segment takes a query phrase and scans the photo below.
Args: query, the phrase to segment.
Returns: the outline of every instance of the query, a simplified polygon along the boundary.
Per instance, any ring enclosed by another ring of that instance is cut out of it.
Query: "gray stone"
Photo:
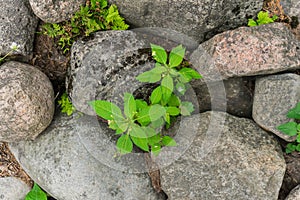
[[[0,126],[0,141],[5,141],[10,142],[22,140],[33,139],[45,129],[50,123],[53,117],[54,109],[54,94],[51,82],[48,77],[36,68],[30,65],[12,61],[1,64],[0,71],[0,119],[1,117]]]
[[[45,22],[50,23],[58,23],[70,19],[75,12],[79,10],[81,5],[83,5],[87,1],[83,0],[33,0],[29,0],[31,7],[34,12],[39,18]]]
[[[176,128],[178,133],[184,132],[185,137],[177,137],[178,147],[174,147],[167,149],[163,149],[161,153],[155,160],[160,167],[162,189],[168,195],[169,199],[175,200],[190,199],[223,200],[241,199],[254,200],[277,200],[279,191],[285,172],[285,163],[280,146],[274,137],[258,127],[252,120],[234,117],[226,113],[218,112],[207,112],[202,114],[184,118],[179,128]],[[192,140],[192,142],[181,154],[175,161],[169,163],[169,159],[177,156],[181,146]]]
[[[0,55],[4,55],[11,51],[10,47],[14,41],[16,43],[20,46],[17,52],[13,52],[12,55],[20,54],[24,56],[32,55],[34,36],[36,30],[38,20],[33,13],[29,4],[28,0],[12,0],[8,1],[4,0],[0,0]]]
[[[253,94],[254,84],[251,78],[242,77],[244,78],[232,78],[224,81],[223,84],[225,89],[226,97],[221,97],[219,92],[219,95],[211,95],[210,92],[215,91],[220,91],[220,82],[215,83],[215,82],[208,83],[211,88],[209,88],[207,84],[193,85],[193,87],[198,98],[200,112],[208,111],[211,110],[226,111],[231,114],[237,116],[251,118],[252,116]],[[211,104],[214,103],[214,105]]]
[[[281,0],[280,3],[281,3],[284,10],[286,14],[288,14],[290,16],[295,16],[299,18],[300,20],[300,2],[297,0]]]
[[[253,118],[258,125],[267,130],[272,132],[287,141],[294,141],[296,138],[283,134],[276,127],[293,119],[288,119],[286,115],[290,109],[296,106],[300,99],[300,76],[295,74],[283,74],[281,75],[273,75],[260,78],[256,79],[256,84],[254,96],[253,109]]]
[[[298,185],[298,186],[294,188],[286,198],[285,200],[300,200],[300,185]]]
[[[289,29],[283,23],[272,23],[270,24],[254,27],[243,27],[230,31],[225,32],[216,36],[208,41],[201,44],[199,48],[191,56],[190,60],[194,67],[199,70],[206,79],[208,81],[218,80],[219,76],[216,77],[216,73],[220,73],[223,77],[225,79],[232,77],[252,76],[257,75],[271,74],[283,71],[296,69],[300,69],[300,41],[298,41]],[[209,56],[207,59],[207,53]]]
[[[24,200],[26,195],[31,189],[31,188],[22,181],[14,177],[1,177],[0,180],[0,199],[7,200]]]
[[[197,43],[191,39],[181,34],[163,29],[135,29],[130,31],[112,31],[98,32],[94,34],[91,40],[80,40],[74,43],[71,50],[71,67],[67,79],[67,89],[77,110],[93,116],[94,112],[88,105],[88,101],[99,99],[113,101],[118,104],[122,101],[124,92],[133,93],[146,84],[136,81],[136,77],[143,72],[148,70],[155,66],[151,54],[150,43],[158,44],[169,50],[179,44],[186,46],[188,56],[197,47]]]
[[[263,2],[258,0],[243,1],[237,0],[226,1],[222,0],[217,1],[205,0],[171,0],[167,1],[155,0],[150,1],[148,0],[109,0],[109,2],[117,5],[121,14],[126,20],[130,24],[134,27],[163,27],[183,33],[193,38],[199,42],[212,36],[216,33],[238,27],[247,23],[247,18],[254,16],[262,7]]]
[[[52,124],[38,137],[33,141],[25,141],[18,143],[10,143],[10,149],[20,163],[23,169],[27,172],[29,176],[52,196],[57,199],[71,200],[78,199],[93,200],[97,199],[114,200],[121,200],[126,199],[133,200],[142,199],[153,200],[160,199],[154,191],[151,185],[150,180],[145,171],[145,163],[143,157],[138,160],[131,160],[128,156],[120,157],[116,156],[115,141],[113,137],[114,133],[108,128],[106,123],[98,122],[96,117],[84,115],[77,115],[76,113],[71,117],[61,114],[55,117]],[[91,146],[88,142],[95,140],[96,146]],[[130,168],[127,164],[136,165],[136,168]],[[92,156],[98,153],[97,157]]]

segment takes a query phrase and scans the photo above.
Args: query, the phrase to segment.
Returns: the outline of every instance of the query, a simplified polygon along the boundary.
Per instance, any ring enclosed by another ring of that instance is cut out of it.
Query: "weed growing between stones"
[[[65,113],[69,116],[73,114],[73,111],[74,113],[76,109],[75,108],[70,101],[66,92],[64,93],[62,94],[64,95],[62,95],[60,100],[58,100],[58,104],[59,104],[61,108],[61,112],[64,113]]]
[[[300,123],[294,122],[288,122],[279,126],[278,125],[278,130],[279,130],[285,134],[291,136],[297,136],[296,140],[292,143],[289,143],[286,148],[286,153],[290,153],[294,151],[299,151],[300,153]],[[298,102],[298,104],[288,112],[287,117],[291,119],[300,120],[300,102]]]
[[[85,6],[81,6],[80,10],[76,12],[74,16],[68,21],[60,23],[47,23],[43,25],[42,33],[47,35],[53,38],[57,38],[59,46],[61,47],[64,53],[68,52],[72,44],[78,37],[83,36],[89,36],[90,34],[99,30],[126,30],[129,26],[124,22],[124,18],[122,18],[119,14],[117,6],[113,4],[109,6],[107,0],[92,0],[87,2]]]
[[[151,44],[152,56],[156,62],[154,68],[139,75],[135,78],[140,82],[149,83],[161,83],[152,92],[149,98],[149,105],[146,101],[139,99],[135,99],[133,95],[129,93],[124,93],[124,109],[123,111],[115,104],[108,101],[100,100],[91,101],[89,104],[101,118],[108,120],[109,128],[115,130],[117,135],[120,135],[116,145],[120,155],[132,152],[133,144],[147,152],[151,151],[154,155],[158,155],[163,146],[176,146],[175,140],[169,136],[160,133],[165,124],[167,129],[175,118],[180,115],[184,116],[188,116],[194,111],[194,107],[191,102],[181,101],[179,97],[185,94],[187,88],[187,84],[193,79],[200,79],[201,75],[193,69],[185,67],[181,65],[185,52],[185,48],[181,45],[172,49],[169,56],[164,48],[157,45]]]
[[[272,18],[269,17],[269,13],[268,12],[260,11],[257,16],[257,20],[256,21],[252,19],[249,19],[248,22],[248,26],[253,27],[253,26],[257,26],[265,24],[267,24],[275,22],[275,21],[278,17],[275,15],[274,14]]]
[[[13,42],[10,47],[11,49],[11,51],[10,51],[5,55],[2,57],[0,57],[0,64],[3,63],[6,58],[12,54],[10,53],[14,53],[13,52],[18,50],[20,46],[16,43],[14,42]]]
[[[27,194],[25,198],[25,200],[47,200],[47,195],[35,182],[34,185],[31,191],[28,193]]]

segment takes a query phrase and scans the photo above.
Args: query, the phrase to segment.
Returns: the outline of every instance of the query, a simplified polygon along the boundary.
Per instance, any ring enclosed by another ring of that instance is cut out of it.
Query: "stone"
[[[286,198],[285,200],[300,200],[300,185],[298,185],[298,186],[294,188]]]
[[[199,1],[189,0],[171,0],[167,1],[155,0],[150,1],[146,0],[109,0],[109,2],[117,5],[120,13],[126,20],[130,24],[134,27],[161,27],[180,32],[187,35],[200,42],[211,37],[215,34],[220,32],[238,27],[247,23],[247,18],[254,16],[259,12],[264,2],[257,0],[244,1],[238,0],[226,1],[222,0],[218,1],[204,0]]]
[[[300,2],[297,0],[281,0],[280,3],[281,3],[283,8],[285,12],[285,14],[289,15],[290,16],[294,16],[298,17],[299,20],[300,18]]]
[[[217,72],[225,79],[232,77],[250,76],[272,74],[279,72],[296,69],[300,69],[300,41],[298,41],[289,29],[283,23],[272,23],[270,24],[253,27],[243,27],[222,33],[205,42],[200,45],[198,50],[194,51],[191,56],[190,60],[194,67],[200,71],[207,81],[216,81],[220,76],[216,77]],[[207,59],[207,54],[210,55]]]
[[[151,55],[150,43],[158,44],[169,50],[179,44],[183,44],[187,49],[187,56],[198,46],[196,42],[182,34],[162,29],[135,29],[128,31],[108,31],[95,33],[90,40],[80,40],[74,43],[71,50],[71,65],[67,79],[67,90],[76,109],[86,114],[95,115],[94,111],[88,104],[88,102],[96,99],[109,100],[114,102],[120,105],[123,100],[123,94],[126,92],[133,93],[144,86],[145,84],[135,80],[138,75],[154,67],[154,62]]]
[[[274,75],[258,78],[257,77],[254,96],[253,109],[253,118],[256,123],[266,130],[270,131],[278,136],[283,139],[291,142],[295,140],[295,137],[292,137],[280,132],[277,128],[280,125],[287,122],[292,121],[292,119],[287,118],[286,114],[287,114],[289,110],[296,106],[300,99],[300,76],[296,74],[287,73],[289,74]]]
[[[24,200],[26,195],[31,189],[31,188],[22,181],[14,177],[1,177],[0,180],[0,199],[7,200]]]
[[[54,112],[54,94],[51,82],[50,81],[47,76],[33,66],[13,61],[9,61],[1,65],[0,70],[0,119],[1,117],[0,126],[0,141],[12,142],[22,140],[34,139],[38,135],[51,123]]]
[[[29,4],[28,0],[10,0],[9,2],[5,0],[0,0],[0,55],[4,56],[11,51],[11,46],[13,42],[20,46],[19,47],[18,51],[12,52],[11,55],[15,55],[20,54],[27,57],[32,55],[33,48],[34,36],[36,30],[38,19],[33,13]]]
[[[206,84],[192,85],[198,98],[200,112],[203,112],[211,110],[225,111],[230,114],[241,117],[245,117],[250,118],[252,117],[252,111],[254,87],[254,81],[250,78],[243,77],[241,78],[231,78],[227,80],[224,80],[223,85],[225,89],[225,98],[220,96],[221,92],[219,92],[219,95],[211,95],[209,92],[220,91],[220,84],[222,87],[222,84],[213,82]]]
[[[184,132],[183,136],[176,137],[177,146],[170,148],[164,148],[158,157],[154,157],[155,161],[160,168],[162,190],[173,200],[194,199],[216,200],[233,199],[252,199],[277,200],[279,191],[284,175],[286,166],[280,146],[276,139],[256,125],[252,120],[248,119],[235,117],[226,113],[213,111],[191,116],[183,119],[179,127],[172,129],[179,133]]]
[[[76,113],[69,117],[63,114],[59,113],[54,119],[51,125],[34,141],[25,141],[10,144],[10,149],[30,177],[48,193],[55,198],[67,200],[80,199],[92,200],[99,199],[113,200],[134,199],[142,199],[153,200],[160,199],[152,187],[148,176],[145,171],[144,160],[141,156],[139,160],[130,160],[130,157],[119,157],[115,155],[116,151],[114,136],[114,132],[108,128],[106,123],[98,122],[97,117]],[[93,141],[98,144],[94,146],[89,145]],[[98,153],[97,157],[94,156]]]
[[[56,1],[50,0],[29,0],[31,6],[33,11],[35,14],[37,16],[43,21],[47,23],[57,23],[68,20],[69,19],[73,16],[73,14],[80,9],[80,6],[85,4],[85,0],[54,0]]]

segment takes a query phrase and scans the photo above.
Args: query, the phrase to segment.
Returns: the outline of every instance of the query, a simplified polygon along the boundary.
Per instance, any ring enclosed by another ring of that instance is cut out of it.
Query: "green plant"
[[[35,182],[34,185],[31,191],[28,193],[27,194],[25,198],[25,200],[47,200],[47,195]]]
[[[286,153],[290,153],[294,151],[299,151],[300,153],[300,123],[299,123],[292,121],[290,122],[288,122],[277,127],[278,129],[279,130],[285,134],[291,136],[297,136],[295,141],[293,143],[289,143],[286,148]],[[287,117],[291,119],[300,120],[300,102],[298,102],[297,105],[288,112]]]
[[[272,18],[269,17],[269,13],[268,12],[260,11],[257,16],[257,20],[256,21],[252,19],[249,19],[248,22],[248,26],[253,27],[253,26],[257,26],[265,24],[273,23],[278,17],[275,15],[274,14]]]
[[[70,101],[66,92],[64,93],[62,94],[64,95],[62,95],[60,100],[58,100],[58,104],[59,104],[61,108],[61,112],[64,113],[65,113],[69,116],[73,114],[73,113],[76,109],[75,108]]]
[[[161,47],[151,43],[152,55],[156,62],[154,68],[141,74],[135,78],[141,82],[150,83],[161,83],[152,91],[148,102],[140,99],[135,99],[133,95],[129,93],[124,93],[124,109],[123,111],[115,104],[108,101],[96,100],[88,103],[102,119],[108,120],[109,128],[113,129],[120,136],[116,144],[117,148],[121,154],[131,153],[134,144],[142,150],[147,152],[151,151],[156,156],[161,150],[161,146],[176,146],[175,140],[169,136],[161,134],[164,124],[169,127],[173,118],[181,114],[184,116],[190,115],[194,110],[193,103],[180,100],[179,96],[184,95],[187,89],[187,83],[194,79],[200,79],[201,75],[194,70],[181,65],[186,50],[180,45],[172,49],[168,57],[167,52]]]
[[[83,36],[89,36],[90,34],[99,30],[126,30],[129,26],[125,23],[123,18],[120,16],[116,5],[110,5],[109,7],[107,0],[91,0],[87,1],[86,5],[81,7],[70,20],[59,24],[53,23],[54,24],[47,23],[43,25],[42,33],[54,38],[58,38],[58,43],[66,54],[72,44],[78,37]]]
[[[2,57],[0,57],[0,65],[3,61],[4,63],[4,61],[12,52],[17,51],[20,46],[18,45],[14,42],[13,42],[10,47],[11,50],[5,55]]]

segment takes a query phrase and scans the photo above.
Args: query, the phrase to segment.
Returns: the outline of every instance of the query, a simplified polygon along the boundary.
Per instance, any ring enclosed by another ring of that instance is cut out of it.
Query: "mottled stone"
[[[300,1],[298,0],[281,0],[280,3],[281,3],[284,10],[287,15],[291,16],[295,16],[299,18],[300,20]]]
[[[300,200],[300,185],[298,185],[298,186],[294,188],[286,198],[285,200]]]
[[[179,44],[182,44],[187,47],[187,56],[197,47],[197,43],[191,39],[183,35],[176,32],[162,29],[135,29],[128,31],[112,31],[98,32],[93,35],[91,40],[80,40],[74,43],[71,50],[71,67],[67,79],[67,89],[72,99],[72,101],[76,109],[87,114],[94,115],[94,112],[90,106],[88,106],[88,101],[99,99],[113,101],[118,104],[123,100],[123,94],[126,92],[132,93],[146,85],[136,80],[138,75],[154,67],[154,62],[151,55],[150,43],[158,44],[169,50]]]
[[[52,119],[54,111],[54,94],[52,85],[47,76],[37,69],[30,65],[12,61],[11,62],[7,62],[1,65],[0,70],[0,119],[1,117],[0,126],[0,141],[4,141],[11,142],[21,140],[33,139],[45,129],[50,123]]]
[[[233,78],[223,81],[223,85],[219,82],[212,82],[207,84],[193,85],[193,87],[198,98],[200,112],[208,111],[211,110],[226,111],[226,112],[236,116],[251,118],[252,116],[253,93],[254,88],[254,84],[251,78],[247,78],[243,77],[244,78]],[[222,90],[224,86],[225,92],[225,97],[220,96],[220,90]],[[212,95],[209,93],[215,91],[219,91],[219,95]],[[211,104],[214,103],[214,105]]]
[[[31,6],[33,11],[34,11],[35,15],[45,22],[50,23],[57,23],[70,19],[75,12],[79,10],[81,5],[84,5],[85,1],[86,0],[33,0],[29,0]]]
[[[94,200],[98,199],[113,200],[122,200],[126,199],[133,200],[141,199],[156,200],[160,199],[154,191],[151,185],[150,180],[145,171],[145,162],[142,156],[137,160],[130,160],[130,157],[115,157],[116,149],[115,145],[114,132],[108,128],[106,123],[98,122],[96,117],[74,114],[72,118],[59,113],[54,119],[51,125],[36,140],[10,144],[10,149],[29,176],[52,196],[57,199],[72,200],[77,199]],[[85,141],[94,141],[100,142],[95,146],[91,146]],[[137,168],[130,168],[130,165],[134,165],[139,166],[142,171]],[[93,156],[96,152],[100,154],[95,157]]]
[[[295,74],[283,74],[281,75],[273,75],[260,78],[257,79],[255,89],[253,107],[253,118],[257,124],[258,124],[263,128],[274,133],[283,139],[287,141],[294,141],[295,138],[284,134],[277,130],[277,127],[282,124],[294,119],[288,119],[286,115],[290,109],[294,107],[300,100],[300,76]]]
[[[165,150],[155,159],[160,167],[162,188],[171,200],[193,199],[218,200],[246,199],[249,200],[277,200],[279,191],[285,171],[285,163],[279,143],[274,137],[258,127],[252,120],[242,118],[238,118],[222,112],[208,112],[198,115],[194,115],[184,119],[177,131],[189,135],[186,137],[178,137],[176,141],[179,147],[173,147]],[[192,140],[191,144],[185,147],[186,149],[178,159],[170,163],[167,160],[177,155],[177,149],[188,140]],[[189,134],[196,132],[194,138]]]
[[[3,200],[24,200],[26,195],[31,189],[31,188],[22,181],[14,177],[0,177],[0,199]]]
[[[14,52],[10,55],[20,54],[24,56],[32,55],[34,36],[36,30],[38,20],[33,13],[29,4],[28,0],[12,0],[8,1],[4,0],[0,0],[0,56],[6,54],[11,51],[10,47],[14,41],[16,43],[20,46],[17,52]]]
[[[225,79],[232,77],[252,76],[257,75],[278,73],[278,72],[300,68],[300,41],[298,41],[289,29],[283,23],[273,23],[255,27],[243,27],[230,31],[225,32],[216,36],[208,41],[201,44],[199,49],[194,52],[191,57],[191,62],[203,75],[208,80],[216,80],[220,77],[215,77],[216,69],[223,77]],[[209,60],[202,54],[207,53],[213,60]]]
[[[131,24],[135,27],[163,27],[183,33],[193,38],[199,42],[212,36],[217,33],[243,25],[247,23],[247,18],[254,16],[262,7],[263,2],[258,0],[250,0],[246,1],[236,0],[227,1],[223,0],[216,1],[206,0],[197,1],[193,0],[151,0],[153,1],[145,0],[109,0],[109,2],[117,5],[122,16]]]

